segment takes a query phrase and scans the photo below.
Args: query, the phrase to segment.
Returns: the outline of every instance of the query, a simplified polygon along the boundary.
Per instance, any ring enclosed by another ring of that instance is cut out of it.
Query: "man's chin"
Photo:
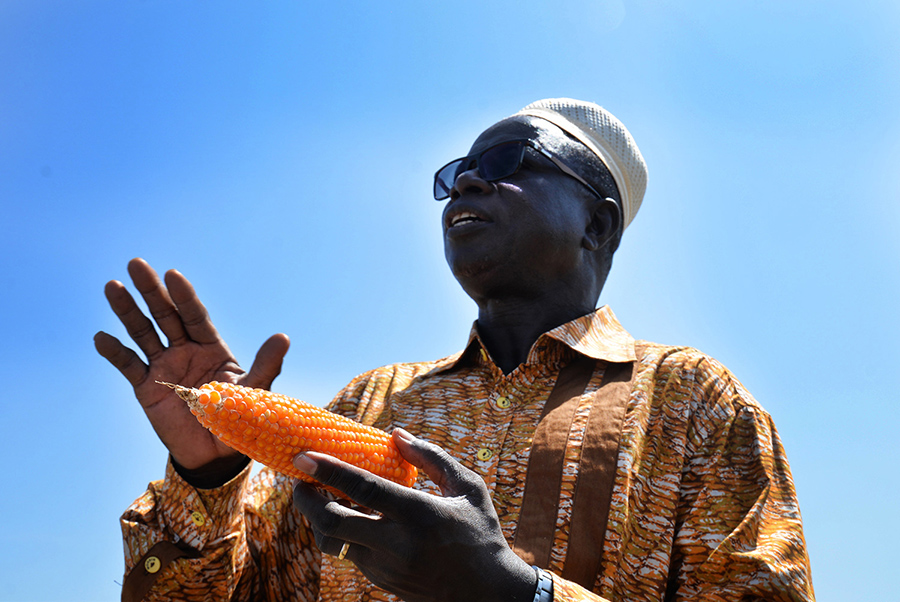
[[[492,299],[497,299],[508,296],[518,289],[516,279],[509,270],[496,262],[481,260],[483,261],[458,262],[452,268],[453,275],[465,293],[477,303]]]

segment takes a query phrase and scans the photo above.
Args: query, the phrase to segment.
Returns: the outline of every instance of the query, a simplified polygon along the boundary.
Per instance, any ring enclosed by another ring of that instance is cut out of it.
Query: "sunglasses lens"
[[[523,154],[524,145],[520,142],[511,142],[501,144],[486,150],[480,158],[478,167],[481,177],[487,181],[495,181],[513,174],[518,170]]]
[[[477,167],[480,177],[487,181],[495,181],[506,177],[516,172],[521,164],[526,144],[522,141],[513,141],[500,144],[488,149],[475,159],[471,156],[455,160],[442,168],[435,174],[433,197],[437,200],[444,200],[450,196],[450,191],[455,184],[457,177],[463,172]]]
[[[454,185],[456,178],[465,159],[458,159],[448,164],[442,168],[436,173],[434,183],[434,196],[436,200],[442,200],[450,197],[450,190]]]

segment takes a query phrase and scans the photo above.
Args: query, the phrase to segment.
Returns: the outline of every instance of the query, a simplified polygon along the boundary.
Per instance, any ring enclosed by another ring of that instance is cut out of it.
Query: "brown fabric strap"
[[[182,557],[197,558],[201,554],[196,550],[186,546],[180,546],[164,540],[151,547],[148,551],[136,564],[125,578],[122,590],[122,602],[138,602],[143,599],[150,590],[161,572],[173,561]]]
[[[585,433],[579,469],[574,495],[568,545],[562,577],[592,590],[599,573],[617,465],[617,458],[624,416],[638,362],[607,364],[603,384],[593,396],[591,409]]]
[[[580,355],[560,370],[557,380],[547,400],[534,435],[526,476],[525,489],[513,547],[514,552],[530,564],[544,567],[548,566],[555,533],[565,450],[571,425],[579,400],[592,376],[596,360]]]

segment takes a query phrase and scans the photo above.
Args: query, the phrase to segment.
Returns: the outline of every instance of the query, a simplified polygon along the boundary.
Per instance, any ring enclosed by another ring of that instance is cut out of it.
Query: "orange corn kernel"
[[[362,424],[299,400],[260,389],[213,381],[196,389],[163,383],[175,390],[202,424],[223,442],[238,451],[288,476],[318,484],[314,479],[294,468],[292,458],[305,450],[322,452],[405,486],[412,486],[416,479],[417,469],[403,459],[389,435],[382,430]]]

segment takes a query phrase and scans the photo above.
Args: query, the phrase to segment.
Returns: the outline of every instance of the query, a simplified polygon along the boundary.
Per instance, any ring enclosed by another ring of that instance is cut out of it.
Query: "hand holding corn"
[[[222,442],[256,460],[284,474],[312,483],[317,481],[294,467],[292,460],[300,452],[315,451],[327,454],[379,476],[408,487],[415,482],[417,469],[404,460],[388,434],[376,428],[362,424],[299,400],[265,390],[226,383],[210,382],[196,389],[169,383],[159,382],[173,389],[187,404],[200,423],[211,431]]]
[[[295,485],[292,503],[311,524],[318,549],[326,554],[339,555],[353,563],[373,583],[407,601],[456,602],[463,600],[502,600],[528,602],[533,600],[537,580],[535,570],[511,550],[502,530],[488,487],[480,476],[454,459],[444,450],[397,427],[392,433],[392,439],[402,456],[424,473],[440,488],[440,495],[416,489],[403,487],[325,455],[312,452],[298,456],[295,460],[297,467],[334,490],[343,491],[354,503],[379,513],[374,516],[333,502],[315,487],[303,482]]]

